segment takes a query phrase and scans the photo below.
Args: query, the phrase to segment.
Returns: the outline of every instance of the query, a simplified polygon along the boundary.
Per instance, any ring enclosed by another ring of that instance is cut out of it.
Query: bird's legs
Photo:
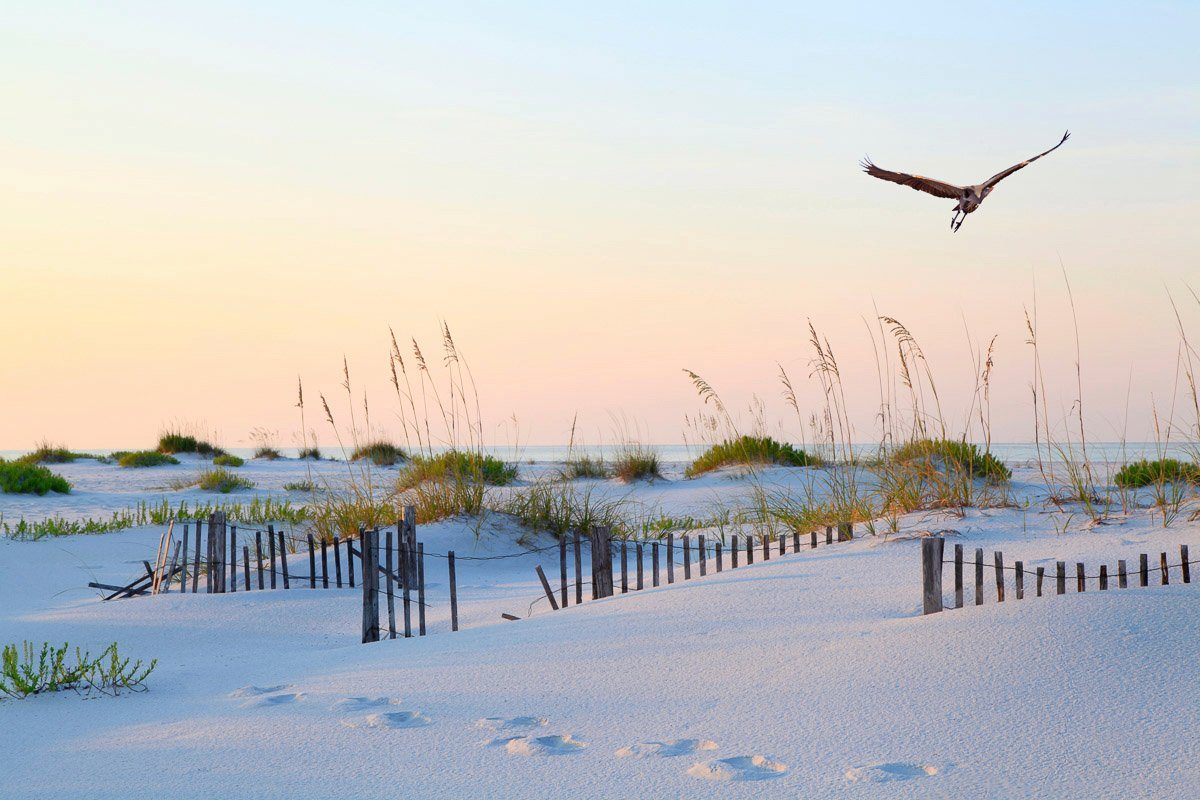
[[[960,208],[956,208],[950,225],[952,231],[956,231],[961,226],[960,215],[965,219],[965,215]]]

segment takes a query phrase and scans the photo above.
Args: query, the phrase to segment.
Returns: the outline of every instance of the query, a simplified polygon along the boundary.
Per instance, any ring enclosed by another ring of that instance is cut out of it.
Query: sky
[[[950,422],[961,427],[974,389],[973,348],[996,337],[991,396],[994,440],[1025,441],[1033,435],[1025,312],[1037,304],[1043,364],[1053,413],[1064,416],[1076,395],[1074,328],[1063,271],[1074,293],[1086,420],[1093,436],[1143,438],[1177,392],[1179,338],[1170,298],[1200,341],[1199,271],[1200,61],[1193,39],[1200,15],[1195,3],[798,4],[792,3],[37,3],[7,10],[0,25],[0,448],[27,448],[45,437],[77,448],[144,446],[170,423],[204,428],[230,447],[245,443],[252,428],[272,429],[288,445],[297,431],[296,378],[339,410],[344,356],[380,435],[399,435],[388,380],[389,327],[435,354],[443,321],[472,365],[488,436],[497,443],[563,443],[577,418],[577,438],[598,444],[628,429],[646,442],[680,442],[701,402],[683,369],[702,374],[743,422],[756,396],[772,429],[796,439],[802,428],[780,398],[779,364],[791,373],[805,413],[819,410],[808,324],[829,340],[839,360],[858,440],[872,439],[879,392],[870,331],[877,313],[899,318],[921,342]],[[856,164],[867,153],[881,166],[971,184],[1053,145],[1068,127],[1073,138],[1052,155],[1006,180],[954,235],[948,230],[953,203],[866,177]],[[310,407],[308,423],[327,442],[331,432]]]

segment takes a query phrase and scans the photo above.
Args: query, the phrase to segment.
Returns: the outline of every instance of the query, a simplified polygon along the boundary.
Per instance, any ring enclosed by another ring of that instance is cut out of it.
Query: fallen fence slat
[[[536,572],[541,583],[552,610],[556,611],[559,610],[559,606],[555,598],[554,593],[548,581],[540,564],[536,565]]]

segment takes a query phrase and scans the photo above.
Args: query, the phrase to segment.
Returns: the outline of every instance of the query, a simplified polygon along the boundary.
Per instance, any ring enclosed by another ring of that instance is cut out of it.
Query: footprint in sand
[[[343,724],[349,727],[359,729],[403,729],[423,727],[433,724],[430,718],[418,711],[393,711],[371,713],[360,719],[343,721]]]
[[[285,683],[280,685],[264,687],[249,685],[241,687],[229,693],[229,697],[235,699],[240,699],[251,698],[278,692],[291,687]]]
[[[338,700],[332,705],[333,710],[349,712],[361,712],[385,708],[392,705],[397,705],[399,701],[388,697],[346,697]]]
[[[680,739],[666,742],[643,742],[621,748],[614,753],[618,757],[646,758],[651,757],[675,757],[689,755],[694,755],[701,752],[716,750],[718,746],[716,742],[704,739]]]
[[[512,755],[532,756],[537,755],[565,755],[578,752],[587,747],[586,743],[577,740],[569,735],[523,736],[504,737],[492,740],[488,745],[504,748],[506,752]]]
[[[753,755],[711,760],[694,764],[687,772],[691,776],[713,781],[751,781],[771,779],[779,777],[787,772],[788,766],[760,755]]]
[[[848,781],[856,783],[861,782],[868,782],[879,783],[901,781],[936,776],[939,771],[937,767],[930,765],[924,765],[912,762],[892,762],[858,767],[847,770],[845,776]]]
[[[479,729],[493,731],[520,729],[542,727],[548,724],[548,718],[529,715],[531,716],[519,716],[510,718],[494,717],[483,718],[476,720],[475,727]]]
[[[267,707],[273,707],[287,705],[301,701],[307,696],[301,692],[287,692],[289,693],[265,694],[252,697],[242,704],[242,708]]]

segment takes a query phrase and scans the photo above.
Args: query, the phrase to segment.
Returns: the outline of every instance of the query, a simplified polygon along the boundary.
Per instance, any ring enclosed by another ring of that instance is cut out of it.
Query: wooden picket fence
[[[923,615],[944,611],[943,580],[943,567],[948,564],[953,566],[954,594],[953,609],[963,608],[965,599],[964,566],[973,565],[974,589],[974,605],[983,605],[985,593],[985,557],[983,548],[976,548],[973,562],[965,562],[963,545],[955,543],[953,559],[944,559],[945,540],[941,537],[927,537],[921,541]],[[1090,581],[1101,591],[1108,591],[1114,582],[1116,588],[1123,589],[1129,586],[1130,573],[1126,559],[1116,561],[1116,573],[1110,573],[1108,563],[1102,565],[1091,575],[1083,562],[1076,562],[1073,576],[1068,574],[1067,561],[1056,561],[1053,575],[1054,595],[1066,594],[1070,585],[1075,586],[1075,593],[1084,593]],[[1035,595],[1041,598],[1045,592],[1046,567],[1040,566],[1033,570],[1027,569],[1022,560],[1006,567],[1002,551],[994,551],[992,561],[997,602],[1006,602],[1006,573],[1012,572],[1011,583],[1015,600],[1025,600],[1027,579],[1032,582]],[[1151,566],[1150,554],[1142,553],[1138,555],[1137,586],[1169,585],[1173,569],[1184,584],[1191,582],[1191,565],[1188,546],[1182,543],[1179,547],[1179,564],[1168,564],[1168,552],[1160,552],[1157,566]],[[1158,576],[1157,584],[1150,578],[1155,572]]]

